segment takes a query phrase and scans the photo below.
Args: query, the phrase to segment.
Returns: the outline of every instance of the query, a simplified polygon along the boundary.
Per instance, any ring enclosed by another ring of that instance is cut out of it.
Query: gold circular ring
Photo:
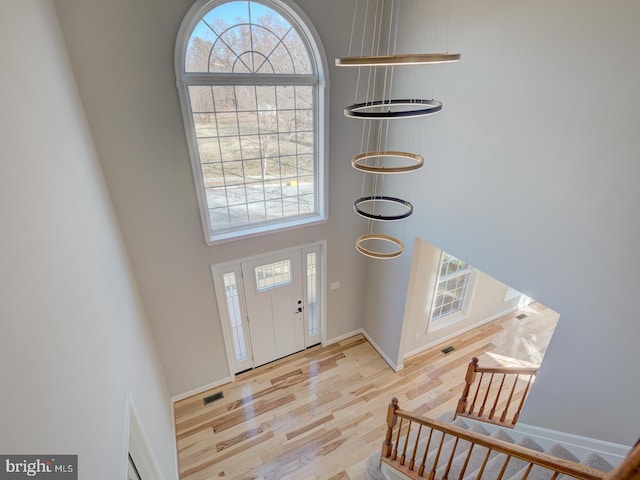
[[[377,174],[395,174],[411,172],[419,169],[424,166],[424,159],[421,155],[407,152],[397,151],[374,151],[359,154],[354,156],[351,163],[354,169],[365,172]],[[414,163],[405,166],[397,167],[371,166],[366,164],[367,159],[379,158],[392,157],[408,159]]]
[[[337,58],[335,61],[336,66],[389,66],[412,65],[420,65],[458,62],[461,58],[461,54],[438,53],[430,53],[428,54],[401,54],[385,56],[367,56],[347,57]]]
[[[388,235],[380,234],[364,234],[357,238],[355,246],[358,251],[366,256],[377,259],[389,259],[398,257],[404,252],[404,245],[402,241]],[[362,244],[369,240],[379,240],[390,243],[396,246],[397,250],[387,253],[377,252],[367,248]]]

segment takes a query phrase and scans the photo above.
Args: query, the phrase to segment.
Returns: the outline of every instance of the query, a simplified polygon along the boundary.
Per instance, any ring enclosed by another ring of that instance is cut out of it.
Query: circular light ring
[[[345,116],[354,118],[373,119],[382,119],[415,118],[434,114],[442,110],[442,103],[436,100],[418,99],[391,99],[387,100],[378,100],[369,102],[357,103],[349,106],[344,109]],[[370,111],[371,109],[386,106],[421,106],[424,108],[408,110],[376,112]]]
[[[365,196],[354,201],[354,211],[361,216],[372,220],[381,221],[399,221],[408,218],[413,212],[413,207],[411,203],[405,200],[396,197],[386,196]],[[401,214],[395,215],[384,215],[374,214],[361,210],[360,207],[363,203],[373,203],[376,202],[387,202],[396,204],[407,209],[407,211]]]
[[[412,172],[421,168],[424,166],[424,158],[420,155],[407,152],[395,151],[373,151],[364,153],[354,156],[351,163],[353,167],[357,170],[370,173],[379,174],[395,174]],[[405,166],[397,167],[371,166],[364,163],[365,160],[373,158],[381,158],[384,157],[395,157],[407,159],[414,162]]]
[[[361,56],[337,58],[335,61],[336,66],[390,66],[434,64],[458,62],[461,58],[461,54],[440,53],[431,53],[429,54],[399,54],[387,56]]]
[[[404,250],[404,246],[403,242],[391,236],[380,234],[366,234],[359,237],[358,238],[355,245],[357,250],[364,255],[372,258],[381,259],[388,259],[395,258],[401,255]],[[383,252],[377,252],[366,248],[363,244],[369,240],[378,240],[393,244],[397,247],[396,250],[387,253]]]

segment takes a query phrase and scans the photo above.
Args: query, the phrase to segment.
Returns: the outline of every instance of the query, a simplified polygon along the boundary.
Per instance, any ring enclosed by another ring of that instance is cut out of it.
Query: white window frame
[[[439,284],[442,280],[440,273],[442,268],[442,263],[447,253],[442,250],[438,264],[437,277],[433,290],[431,306],[429,317],[429,330],[433,331],[440,329],[467,318],[475,291],[477,280],[477,270],[471,266],[460,275],[468,273],[467,283],[464,295],[460,309],[437,318],[433,319],[438,291]],[[447,254],[456,258],[454,255]],[[447,279],[451,279],[450,275]]]
[[[198,0],[193,5],[183,20],[178,33],[174,58],[178,90],[186,136],[205,241],[208,246],[220,242],[319,223],[327,222],[328,200],[328,121],[329,117],[328,66],[324,49],[319,35],[305,13],[292,0],[251,0],[272,9],[281,14],[296,28],[302,39],[307,45],[315,74],[309,76],[309,84],[314,86],[315,96],[314,146],[316,186],[316,213],[297,217],[287,217],[256,225],[244,225],[222,232],[213,232],[211,227],[208,206],[199,156],[196,133],[193,125],[191,107],[188,90],[189,85],[211,85],[212,77],[217,75],[216,86],[224,81],[224,74],[185,73],[185,58],[191,33],[199,21],[211,10],[232,0]],[[293,77],[300,78],[300,76],[274,75],[272,80],[264,85],[276,85],[278,77],[283,80],[289,80]],[[246,84],[257,85],[262,77],[246,78]],[[231,79],[229,84],[243,84],[234,76],[225,75]]]

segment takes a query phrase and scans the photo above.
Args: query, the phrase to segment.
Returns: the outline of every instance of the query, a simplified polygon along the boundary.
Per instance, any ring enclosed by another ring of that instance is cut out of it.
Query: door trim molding
[[[150,444],[149,439],[143,426],[137,409],[130,394],[127,399],[127,431],[126,450],[127,452],[125,472],[128,471],[128,465],[129,461],[128,457],[129,453],[135,461],[135,465],[141,475],[142,478],[147,478],[161,480],[165,480]]]
[[[233,351],[233,341],[228,320],[226,298],[221,283],[221,277],[224,269],[232,269],[240,271],[243,262],[251,262],[265,257],[297,252],[301,254],[307,250],[319,247],[321,255],[321,260],[318,265],[321,269],[321,277],[318,283],[320,311],[319,317],[320,343],[325,343],[327,326],[326,328],[327,256],[327,240],[321,240],[277,250],[253,255],[210,265],[218,312],[218,319],[222,330],[229,375],[219,382],[235,381],[235,363]],[[246,322],[246,301],[244,289],[244,280],[240,280],[240,286],[241,312]],[[303,277],[306,277],[306,264],[302,263]],[[214,388],[220,384],[214,381],[213,386],[207,386],[207,388]],[[179,396],[190,396],[199,392],[195,390],[188,395],[184,394]],[[197,390],[203,391],[207,389],[203,387]],[[307,336],[305,331],[305,348]],[[304,292],[306,300],[306,292]]]

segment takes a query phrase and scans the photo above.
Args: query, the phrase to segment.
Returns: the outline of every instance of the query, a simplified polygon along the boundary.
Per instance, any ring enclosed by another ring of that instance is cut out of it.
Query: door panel
[[[303,321],[303,292],[300,249],[256,260],[242,262],[242,268],[245,285],[245,293],[253,358],[255,367],[305,349],[305,339]]]

